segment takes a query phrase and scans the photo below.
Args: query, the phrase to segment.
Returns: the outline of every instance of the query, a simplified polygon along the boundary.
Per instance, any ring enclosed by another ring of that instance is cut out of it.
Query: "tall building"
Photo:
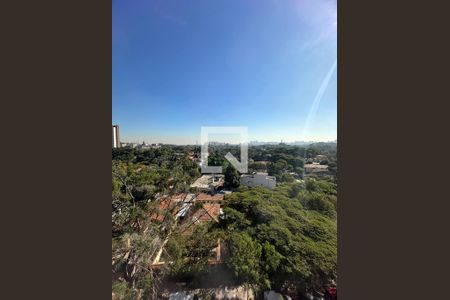
[[[112,148],[120,148],[121,144],[120,144],[119,127],[118,125],[113,125],[112,128]]]

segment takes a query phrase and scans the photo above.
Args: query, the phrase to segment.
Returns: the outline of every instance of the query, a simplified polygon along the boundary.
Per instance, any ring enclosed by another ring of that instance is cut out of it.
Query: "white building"
[[[267,173],[254,173],[256,174],[248,175],[242,175],[241,178],[241,184],[250,187],[263,186],[268,188],[271,189],[275,188],[276,184],[276,179],[274,176],[270,176],[269,177]]]

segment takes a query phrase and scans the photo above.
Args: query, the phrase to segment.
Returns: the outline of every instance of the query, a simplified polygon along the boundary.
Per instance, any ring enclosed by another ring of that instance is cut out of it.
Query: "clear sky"
[[[325,141],[337,139],[337,98],[336,71],[337,21],[335,0],[197,0],[113,0],[112,46],[112,122],[120,126],[121,140],[132,142],[157,142],[182,144],[200,141],[200,126],[248,126],[249,140],[270,141]]]

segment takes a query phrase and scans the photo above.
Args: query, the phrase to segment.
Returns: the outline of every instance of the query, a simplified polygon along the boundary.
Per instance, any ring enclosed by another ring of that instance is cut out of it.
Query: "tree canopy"
[[[224,178],[225,182],[225,187],[230,188],[235,188],[239,187],[240,183],[240,176],[237,170],[230,164],[229,163],[225,170]]]
[[[243,186],[238,191],[226,197],[228,201],[224,209],[226,217],[220,225],[229,235],[229,242],[232,250],[231,266],[242,280],[256,284],[264,282],[266,286],[279,289],[288,284],[292,284],[302,291],[319,289],[331,280],[336,278],[336,253],[337,239],[335,211],[333,203],[325,197],[325,192],[313,192],[301,187],[297,184],[279,186],[274,190],[259,188],[249,189]],[[305,198],[313,203],[303,204]],[[255,261],[260,261],[259,265],[255,266]],[[320,201],[318,204],[312,201]]]

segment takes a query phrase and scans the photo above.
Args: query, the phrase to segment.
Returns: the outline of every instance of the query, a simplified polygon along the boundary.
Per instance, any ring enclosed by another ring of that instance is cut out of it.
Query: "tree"
[[[165,249],[166,258],[170,260],[170,264],[165,265],[169,275],[172,279],[192,282],[204,275],[207,270],[208,261],[211,257],[212,251],[217,245],[218,239],[219,237],[218,232],[210,228],[208,224],[201,224],[193,227],[193,233],[189,236],[183,235],[182,231],[176,232],[172,234]]]
[[[292,198],[298,197],[297,196],[302,189],[302,185],[297,183],[298,184],[293,184],[291,187],[290,191],[289,192],[289,197]]]
[[[330,162],[328,165],[328,169],[330,172],[337,173],[337,164],[334,162]]]
[[[249,163],[248,167],[249,171],[258,172],[262,172],[266,171],[266,165],[264,163],[258,162],[251,162],[253,163]]]
[[[336,214],[336,210],[334,204],[329,200],[327,196],[322,193],[312,192],[307,195],[303,200],[303,202],[306,208],[312,210],[318,211],[327,216],[334,217]]]
[[[306,180],[306,186],[305,186],[308,191],[312,192],[318,190],[318,185],[315,180],[311,179],[307,179],[309,180]]]
[[[240,183],[240,176],[236,169],[230,164],[229,164],[226,169],[225,172],[225,186],[229,188],[235,188],[239,187]]]
[[[257,280],[257,285],[262,288],[281,289],[287,286],[295,287],[301,293],[308,291],[320,289],[329,280],[336,279],[337,239],[335,208],[332,201],[336,202],[337,198],[334,194],[335,185],[321,180],[309,182],[310,187],[314,192],[307,190],[302,183],[283,184],[272,190],[255,188],[251,189],[242,188],[228,196],[224,211],[226,218],[220,221],[225,232],[232,232],[230,245],[230,268],[245,282],[249,283],[253,280]],[[259,255],[259,266],[255,266],[252,262]],[[250,267],[254,269],[253,273],[249,271]],[[261,247],[260,257],[258,251]]]
[[[218,150],[214,150],[208,157],[208,165],[211,166],[219,166],[224,164],[224,157]]]
[[[304,175],[304,169],[300,167],[295,167],[294,170],[294,172],[298,174],[302,179]]]
[[[255,241],[246,233],[240,233],[234,232],[229,236],[228,245],[230,252],[230,258],[228,262],[229,267],[233,270],[237,278],[244,283],[251,284],[255,284],[259,282],[260,278],[260,267],[259,265],[261,257],[262,248],[260,244]]]
[[[285,173],[281,176],[281,181],[284,182],[290,183],[294,181],[295,179],[291,174]]]
[[[266,272],[269,274],[274,274],[277,270],[281,262],[284,257],[278,251],[277,252],[275,247],[266,241],[263,245],[262,249],[262,253],[261,268]]]

